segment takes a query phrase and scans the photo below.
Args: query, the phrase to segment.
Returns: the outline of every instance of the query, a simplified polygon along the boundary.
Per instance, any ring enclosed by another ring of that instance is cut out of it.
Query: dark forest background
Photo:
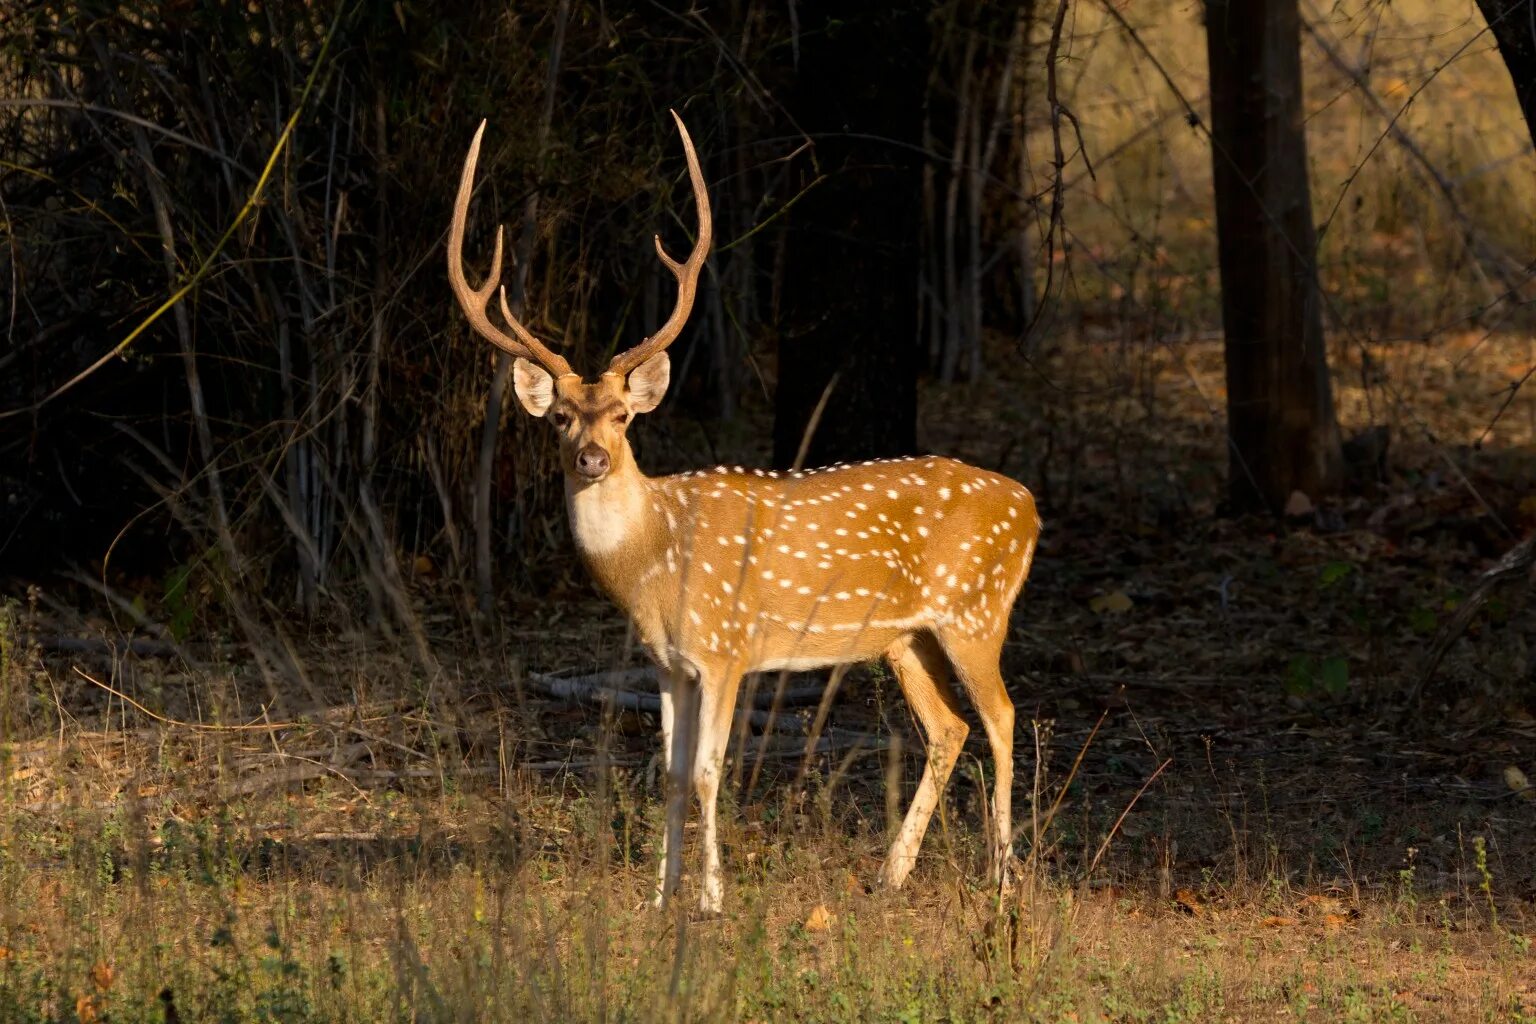
[[[493,226],[510,223],[517,295],[531,323],[589,368],[656,325],[673,287],[649,250],[650,233],[683,236],[691,218],[668,107],[685,113],[704,157],[721,237],[678,370],[669,427],[712,446],[746,401],[774,392],[777,339],[796,362],[838,352],[851,328],[861,358],[891,360],[898,395],[845,373],[846,406],[827,421],[829,447],[911,448],[915,375],[927,367],[949,379],[977,374],[983,300],[992,326],[1024,331],[1035,252],[1012,243],[1038,198],[1019,195],[1028,7],[944,11],[915,4],[851,18],[751,3],[704,13],[655,5],[468,5],[449,15],[435,5],[18,5],[9,12],[5,55],[9,324],[4,355],[6,568],[29,575],[113,557],[120,572],[157,572],[179,563],[272,605],[336,611],[337,591],[366,578],[393,587],[397,550],[432,551],[449,572],[469,571],[486,496],[500,583],[525,590],[563,544],[547,524],[558,509],[546,435],[503,411],[504,377],[445,297],[441,248],[458,161],[479,118],[492,121],[470,245],[486,260]],[[939,326],[941,281],[917,273],[921,201],[960,118],[983,133],[1003,204],[947,217],[969,244],[946,254],[944,273],[976,278],[965,321]],[[921,353],[913,317],[920,304],[935,324]],[[938,83],[938,70],[954,65],[972,98]],[[837,207],[863,194],[873,198],[853,217]]]
[[[184,638],[233,629],[270,674],[297,673],[286,637],[324,623],[407,639],[424,667],[436,664],[420,618],[429,604],[482,637],[498,610],[576,586],[549,435],[507,402],[507,365],[467,330],[444,285],[442,250],[452,184],[474,126],[490,119],[467,249],[483,267],[496,224],[509,225],[513,306],[579,367],[595,368],[657,324],[673,298],[648,237],[685,247],[693,216],[669,107],[688,119],[713,194],[717,240],[664,412],[637,433],[651,472],[724,461],[789,464],[823,393],[829,403],[809,446],[809,462],[965,446],[1041,491],[1047,522],[1075,514],[1073,490],[1096,456],[1082,426],[1138,402],[1137,444],[1112,453],[1125,518],[1110,528],[1173,527],[1190,508],[1281,517],[1390,479],[1392,436],[1470,469],[1477,438],[1437,436],[1372,345],[1529,330],[1533,241],[1530,136],[1532,72],[1520,3],[1349,9],[1283,3],[1199,8],[902,2],[879,7],[732,2],[706,9],[663,4],[185,3],[12,3],[5,12],[1,137],[6,325],[0,363],[0,566],[60,601],[104,609],[118,627]],[[1224,337],[1225,393],[1201,396],[1219,446],[1184,466],[1135,454],[1184,413],[1155,393],[1137,367]],[[1505,480],[1494,538],[1482,546],[1491,558],[1521,539],[1518,482]],[[1472,413],[1485,424],[1524,422],[1519,376]],[[1119,371],[1077,388],[1070,367],[1105,356]],[[996,415],[951,431],[977,401]]]

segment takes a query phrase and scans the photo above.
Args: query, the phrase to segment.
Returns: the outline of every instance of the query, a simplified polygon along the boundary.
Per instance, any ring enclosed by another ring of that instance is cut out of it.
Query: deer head
[[[504,234],[498,228],[490,273],[484,285],[474,289],[465,279],[462,261],[463,236],[485,122],[481,123],[467,155],[455,203],[448,243],[448,277],[460,304],[475,331],[514,358],[514,390],[525,412],[549,421],[559,434],[562,467],[568,480],[575,485],[594,483],[633,464],[625,433],[634,416],[657,408],[669,384],[670,368],[666,348],[677,338],[691,313],[700,274],[712,243],[712,219],[707,191],[692,141],[682,120],[672,112],[682,138],[699,218],[698,236],[691,254],[682,264],[668,256],[658,234],[653,240],[659,257],[679,282],[675,309],[661,328],[634,347],[616,355],[594,382],[583,381],[566,360],[542,343],[512,314],[500,281]],[[499,294],[501,315],[511,333],[500,329],[489,317],[489,303],[493,293]]]

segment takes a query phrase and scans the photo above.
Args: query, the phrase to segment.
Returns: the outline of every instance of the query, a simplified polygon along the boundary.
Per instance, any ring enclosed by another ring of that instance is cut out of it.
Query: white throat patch
[[[598,555],[609,553],[625,544],[641,521],[647,499],[646,488],[642,481],[619,474],[612,474],[601,481],[576,488],[567,483],[567,504],[573,536],[579,549],[586,553]]]

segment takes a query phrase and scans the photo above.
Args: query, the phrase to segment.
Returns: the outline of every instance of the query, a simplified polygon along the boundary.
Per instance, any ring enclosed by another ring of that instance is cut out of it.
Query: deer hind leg
[[[713,675],[702,681],[698,719],[699,737],[693,772],[693,784],[700,806],[704,852],[704,883],[699,902],[699,910],[711,914],[721,913],[723,904],[723,888],[721,858],[717,827],[718,790],[726,751],[730,736],[736,697],[740,676],[731,673]]]
[[[1015,713],[1000,670],[1002,632],[995,637],[956,636],[952,633],[941,632],[940,639],[957,675],[978,713],[990,744],[994,761],[993,828],[989,846],[991,878],[994,883],[1002,883],[1011,854],[1011,807]]]
[[[920,722],[926,749],[926,763],[919,785],[881,871],[881,882],[892,888],[900,888],[912,868],[930,820],[970,729],[962,717],[949,663],[933,635],[921,632],[896,641],[884,653],[897,678],[907,703]]]

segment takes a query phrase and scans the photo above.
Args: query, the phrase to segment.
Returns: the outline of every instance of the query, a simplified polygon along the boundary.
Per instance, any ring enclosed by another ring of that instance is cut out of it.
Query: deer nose
[[[576,458],[576,468],[581,475],[591,480],[599,479],[609,470],[610,462],[608,453],[601,447],[595,444],[588,444],[578,451]]]

